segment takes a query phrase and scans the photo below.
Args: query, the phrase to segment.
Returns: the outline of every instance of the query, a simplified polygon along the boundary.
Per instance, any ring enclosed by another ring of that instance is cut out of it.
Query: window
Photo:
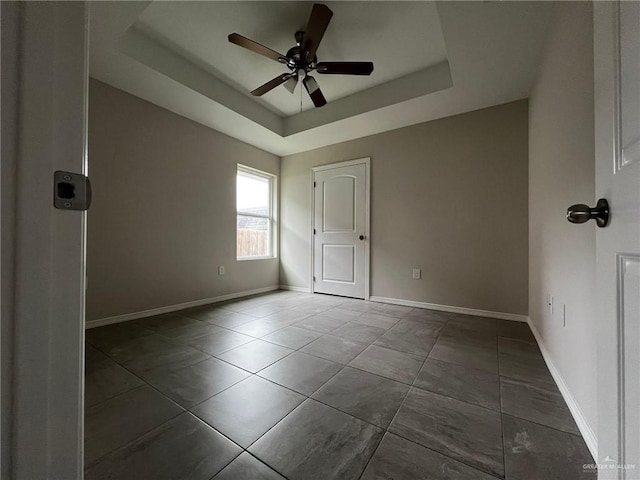
[[[237,259],[246,259],[275,257],[275,218],[274,213],[276,176],[247,167],[238,164],[237,173],[236,191],[237,203]]]

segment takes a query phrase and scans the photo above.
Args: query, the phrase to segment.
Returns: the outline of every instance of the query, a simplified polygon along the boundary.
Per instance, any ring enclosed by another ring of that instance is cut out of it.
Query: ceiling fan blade
[[[307,76],[303,79],[303,83],[315,107],[320,107],[326,104],[327,102],[318,85],[314,78],[311,76]]]
[[[370,75],[373,70],[373,62],[319,62],[316,69],[319,74],[332,74],[355,75]]]
[[[281,63],[287,63],[287,58],[278,52],[236,33],[233,33],[228,36],[228,40],[232,43],[247,49]]]
[[[306,29],[304,36],[303,45],[302,45],[307,61],[313,61],[318,47],[332,17],[333,13],[326,5],[320,4],[314,4],[312,10]]]
[[[252,91],[251,94],[255,96],[261,96],[266,93],[278,86],[284,83],[295,75],[290,73],[285,73],[273,79]]]
[[[287,80],[284,84],[284,86],[289,92],[293,94],[297,85],[298,80],[298,76],[296,75]]]

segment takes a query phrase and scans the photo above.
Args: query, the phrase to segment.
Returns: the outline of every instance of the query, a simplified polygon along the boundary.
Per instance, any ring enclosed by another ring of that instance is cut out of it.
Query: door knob
[[[363,235],[359,235],[359,240],[364,240],[365,238],[365,236]]]
[[[598,227],[603,228],[608,224],[609,214],[609,207],[606,199],[603,198],[598,200],[595,208],[592,208],[584,204],[576,204],[569,207],[567,211],[567,219],[569,222],[578,224],[586,222],[591,219],[595,219]]]

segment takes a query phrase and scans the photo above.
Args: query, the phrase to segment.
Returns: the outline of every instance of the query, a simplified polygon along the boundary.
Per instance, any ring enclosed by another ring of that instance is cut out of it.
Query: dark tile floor
[[[86,352],[85,478],[90,479],[116,479],[317,480],[518,479],[531,480],[596,478],[592,473],[584,473],[582,464],[594,463],[526,324],[326,296],[284,292],[276,293],[88,330]]]

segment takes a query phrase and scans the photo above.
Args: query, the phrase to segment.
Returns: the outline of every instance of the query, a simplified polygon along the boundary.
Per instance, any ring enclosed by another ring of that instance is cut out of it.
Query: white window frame
[[[238,163],[236,173],[236,261],[245,261],[271,259],[277,258],[278,253],[277,232],[277,176],[273,174],[244,165]],[[242,257],[238,256],[237,245],[237,216],[242,216],[258,218],[265,218],[270,221],[269,238],[269,243],[270,251],[268,256],[260,256]],[[244,174],[251,176],[260,177],[268,180],[270,193],[269,198],[269,215],[255,214],[248,214],[239,212],[237,206],[237,175]]]

